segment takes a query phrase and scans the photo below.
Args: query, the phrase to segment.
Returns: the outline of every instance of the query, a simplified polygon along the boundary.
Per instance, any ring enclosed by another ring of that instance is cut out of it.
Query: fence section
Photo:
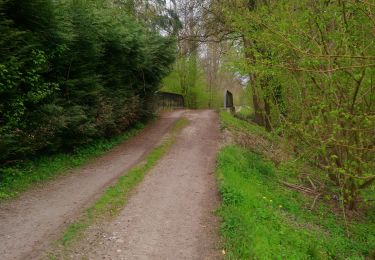
[[[155,93],[156,99],[156,105],[158,109],[167,109],[184,108],[185,102],[184,103],[184,98],[182,95],[173,93],[163,92],[159,91]]]

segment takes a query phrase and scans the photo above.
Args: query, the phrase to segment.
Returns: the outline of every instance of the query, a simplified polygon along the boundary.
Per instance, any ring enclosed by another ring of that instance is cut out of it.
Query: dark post
[[[235,109],[233,99],[233,94],[229,91],[228,90],[225,92],[224,103],[224,108],[228,110],[232,113],[236,112],[235,111]]]

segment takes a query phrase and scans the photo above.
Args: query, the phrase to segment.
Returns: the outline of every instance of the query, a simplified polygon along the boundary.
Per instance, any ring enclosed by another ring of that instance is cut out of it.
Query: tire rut
[[[17,198],[0,204],[0,256],[1,260],[14,259],[33,259],[38,257],[42,250],[46,248],[51,241],[55,241],[61,232],[87,207],[97,199],[107,186],[111,184],[126,171],[143,160],[145,155],[159,143],[185,111],[181,110],[164,114],[159,120],[147,127],[142,133],[118,146],[105,155],[93,160],[84,166],[76,169],[66,175],[49,182],[44,183],[42,187],[36,188],[24,193]]]
[[[170,150],[146,176],[143,182],[137,187],[119,216],[107,223],[90,228],[81,244],[72,250],[70,257],[74,259],[184,259],[218,259],[222,258],[218,243],[218,221],[213,212],[218,205],[219,199],[214,172],[217,152],[219,148],[219,126],[217,113],[209,110],[202,111],[189,111],[184,114],[191,122],[177,137],[176,143],[172,146]]]

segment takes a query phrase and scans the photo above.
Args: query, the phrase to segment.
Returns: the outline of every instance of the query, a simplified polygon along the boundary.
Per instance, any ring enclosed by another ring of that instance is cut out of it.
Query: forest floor
[[[190,122],[176,138],[176,142],[167,153],[150,172],[131,197],[127,205],[115,220],[99,229],[112,236],[103,236],[95,241],[85,244],[89,240],[90,236],[79,245],[90,259],[106,257],[121,259],[120,255],[127,259],[153,257],[166,259],[174,256],[204,259],[201,256],[216,258],[216,241],[214,225],[206,223],[217,223],[212,212],[218,204],[218,197],[215,184],[215,158],[219,142],[218,115],[212,111],[184,111],[180,110],[164,114],[160,119],[145,129],[142,133],[120,145],[107,154],[85,165],[74,170],[69,174],[26,192],[17,198],[0,204],[0,251],[1,259],[29,259],[38,258],[51,242],[59,238],[64,230],[81,215],[83,211],[101,196],[104,190],[130,169],[143,161],[147,154],[162,141],[176,122],[182,117],[187,117]],[[105,237],[114,237],[113,233],[120,238],[114,240]],[[75,256],[81,260],[82,255]]]

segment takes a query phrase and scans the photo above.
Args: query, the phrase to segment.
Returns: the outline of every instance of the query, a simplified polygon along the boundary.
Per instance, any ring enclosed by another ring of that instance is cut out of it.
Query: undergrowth
[[[79,147],[72,153],[60,153],[53,155],[45,155],[33,160],[26,161],[13,166],[0,166],[0,201],[14,197],[21,192],[26,190],[32,185],[48,180],[65,173],[69,170],[86,163],[90,160],[107,152],[117,145],[134,136],[144,128],[144,124],[138,123],[124,133],[116,137],[109,139],[99,139],[88,145]]]
[[[253,119],[253,115],[254,115],[253,109],[249,106],[243,106],[239,111],[234,114],[234,116],[242,120],[244,120],[249,121]]]
[[[276,166],[271,160],[268,153],[260,153],[235,145],[224,147],[219,154],[217,170],[222,203],[218,213],[222,219],[221,232],[227,259],[375,259],[375,210],[369,210],[362,216],[345,220],[341,214],[335,213],[325,200],[319,200],[313,204],[314,197],[305,196],[293,189],[289,189],[279,182],[285,180],[291,183],[299,183],[298,178],[303,161],[295,160],[284,161]],[[241,133],[250,133],[249,137],[265,138],[276,145],[277,139],[262,128],[254,124],[236,118],[223,111],[220,116],[222,126],[232,132]]]
[[[375,239],[375,216],[374,212],[361,221],[354,221],[348,224],[349,235],[348,237],[343,219],[330,211],[320,202],[312,212],[306,205],[310,205],[309,199],[295,191],[286,189],[277,182],[280,172],[274,165],[256,154],[235,146],[228,146],[221,151],[218,157],[218,174],[222,199],[222,204],[218,212],[222,219],[221,233],[224,238],[227,259],[361,259],[374,257]]]
[[[270,133],[264,130],[265,129],[255,124],[251,124],[244,120],[242,120],[231,115],[230,113],[226,112],[221,112],[220,114],[220,118],[222,126],[222,127],[241,132],[250,132],[259,135],[268,140],[273,140],[274,136]]]

